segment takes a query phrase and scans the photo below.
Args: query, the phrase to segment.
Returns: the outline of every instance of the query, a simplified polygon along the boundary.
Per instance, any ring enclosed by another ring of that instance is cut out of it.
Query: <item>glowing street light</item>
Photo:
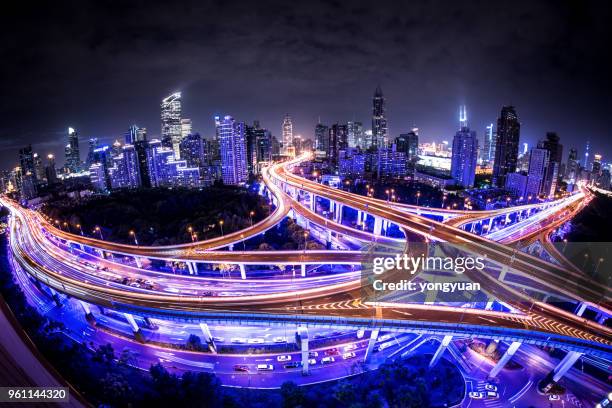
[[[418,207],[419,203],[419,199],[421,195],[420,191],[417,191],[416,196],[416,204]]]
[[[220,220],[219,223],[220,228],[221,232],[222,237],[224,235],[223,228],[224,220]]]
[[[255,214],[255,212],[254,211],[250,211],[249,214],[250,220],[250,224],[252,228],[253,225],[253,217]]]
[[[134,240],[135,245],[137,245],[138,247],[139,244],[136,234],[134,230],[130,230],[129,232],[130,236],[132,236]]]
[[[76,224],[76,226],[80,231],[81,236],[83,236],[84,235],[81,224]]]
[[[99,226],[95,226],[94,231],[99,233],[101,240],[104,240],[103,234],[101,228]]]

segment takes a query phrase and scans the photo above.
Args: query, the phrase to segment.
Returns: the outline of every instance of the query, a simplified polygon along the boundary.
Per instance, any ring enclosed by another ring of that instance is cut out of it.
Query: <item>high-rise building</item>
[[[578,153],[575,148],[571,148],[569,151],[565,177],[568,182],[573,183],[577,181],[578,177],[579,164],[578,161]]]
[[[341,124],[336,123],[329,128],[329,147],[327,156],[331,163],[336,166],[338,162],[338,157],[339,151],[348,148],[348,132],[347,125]]]
[[[146,140],[146,128],[141,128],[134,124],[134,125],[130,126],[128,130],[125,134],[125,143],[128,144],[134,145],[137,141],[141,141]]]
[[[407,172],[407,160],[404,152],[397,151],[397,145],[393,144],[390,146],[379,148],[377,152],[373,153],[376,157],[376,163],[377,175],[379,179],[398,178],[403,178]]]
[[[181,121],[181,138],[183,139],[189,135],[192,134],[192,120],[188,118],[182,118]]]
[[[220,123],[219,130],[222,176],[224,184],[234,185],[246,182],[248,173],[247,169],[246,154],[245,126],[243,122],[237,122],[230,115],[224,117]]]
[[[188,135],[180,142],[181,158],[186,161],[187,166],[200,169],[200,173],[204,175],[204,170],[206,166],[204,154],[204,143],[199,133],[198,133]]]
[[[95,189],[102,191],[107,191],[111,189],[112,185],[109,170],[113,166],[113,162],[110,148],[107,144],[99,147],[94,150],[94,162],[91,164],[89,169],[90,173],[90,180]]]
[[[371,141],[371,145],[378,148],[386,146],[388,143],[388,129],[386,115],[385,99],[380,86],[377,86],[374,94],[373,101],[372,131]]]
[[[283,119],[282,128],[282,136],[283,150],[285,155],[290,150],[289,148],[293,147],[293,126],[291,117],[287,113]]]
[[[57,181],[57,177],[55,160],[55,156],[52,154],[48,154],[47,159],[47,165],[45,168],[45,174],[47,181],[48,184],[51,185],[55,184]]]
[[[81,171],[81,166],[79,144],[77,131],[70,126],[68,129],[68,143],[65,148],[65,166],[67,170],[71,173],[75,173]]]
[[[588,140],[586,143],[584,162],[584,166],[582,166],[586,169],[588,169],[589,154],[590,144]]]
[[[494,127],[492,123],[486,126],[484,138],[484,147],[482,153],[482,161],[486,164],[490,164],[494,161],[495,157],[496,138],[496,134],[494,131]]]
[[[549,150],[549,161],[544,178],[542,188],[542,194],[548,196],[552,196],[555,194],[562,158],[563,146],[559,143],[561,138],[554,132],[547,132],[546,138],[538,143],[538,148]]]
[[[520,130],[520,125],[514,106],[503,106],[497,124],[497,137],[495,143],[495,157],[493,167],[493,184],[499,187],[505,187],[505,175],[516,171],[518,157]]]
[[[315,156],[319,158],[323,158],[327,156],[327,152],[329,151],[329,131],[328,127],[320,123],[315,126],[314,139],[315,137]]]
[[[395,140],[395,144],[397,145],[397,151],[404,152],[408,161],[412,161],[418,157],[418,129],[414,128],[413,130],[407,133],[400,134]]]
[[[478,140],[475,131],[471,131],[467,125],[467,114],[464,106],[460,113],[460,128],[456,133],[453,139],[451,163],[451,177],[455,180],[457,184],[469,189],[474,186],[475,174],[477,164],[478,148]]]
[[[36,182],[36,171],[34,161],[34,155],[31,144],[19,150],[19,161],[21,169],[22,175],[30,174],[30,177],[32,177],[34,182]]]
[[[602,171],[602,162],[601,164],[602,159],[602,155],[600,154],[594,154],[593,157],[592,170],[592,174],[594,178],[596,178],[600,176]]]
[[[99,143],[98,138],[90,138],[88,142],[88,153],[86,161],[86,168],[90,168],[88,167],[95,162],[95,157],[94,153],[95,149],[99,147],[98,145]]]
[[[544,148],[535,148],[531,150],[527,183],[525,195],[534,198],[539,196],[542,194],[548,195],[548,192],[544,192],[544,183],[550,159],[550,151]]]
[[[180,159],[180,146],[179,146],[182,136],[182,131],[181,116],[182,112],[181,99],[181,92],[177,92],[163,99],[161,103],[161,133],[163,145],[173,149],[176,159]]]
[[[38,183],[42,182],[46,179],[45,174],[44,167],[42,161],[42,159],[38,153],[34,153],[33,156],[34,166],[36,179]]]
[[[338,173],[341,178],[362,179],[365,174],[365,154],[358,148],[354,147],[350,147],[339,151],[339,156]]]
[[[509,173],[506,178],[505,190],[517,198],[521,197],[525,198],[526,191],[527,187],[528,175],[519,171],[514,173]]]
[[[149,172],[152,187],[188,187],[192,188],[201,186],[201,180],[199,168],[188,166],[186,160],[176,160],[172,149],[163,145],[159,140],[154,139],[149,142],[148,156]]]
[[[140,183],[141,183],[137,153],[133,145],[127,144],[122,147],[122,153],[113,156],[112,161],[113,165],[108,170],[112,189],[120,189],[125,188],[132,189],[140,187]]]
[[[364,138],[363,123],[356,121],[350,121],[347,123],[348,141],[348,147],[356,147],[358,146],[363,148],[365,142]]]
[[[138,162],[140,178],[140,185],[145,188],[149,188],[152,186],[151,183],[150,166],[149,168],[148,158],[150,155],[149,149],[150,150],[149,142],[145,139],[143,140],[139,140],[134,143],[134,148],[136,152]]]
[[[260,168],[272,162],[272,136],[271,132],[265,129],[258,126],[254,129],[256,146],[255,152],[255,156],[257,165],[257,172],[259,172]]]

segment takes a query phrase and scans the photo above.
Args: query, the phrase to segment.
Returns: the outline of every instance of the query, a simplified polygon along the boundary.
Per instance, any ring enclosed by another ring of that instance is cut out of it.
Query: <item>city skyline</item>
[[[191,5],[163,14],[153,2],[147,11],[150,19],[132,18],[135,11],[129,8],[115,12],[93,3],[78,15],[60,5],[16,12],[50,34],[44,38],[9,21],[5,26],[11,33],[1,52],[10,56],[16,48],[29,50],[21,57],[27,60],[2,67],[6,101],[2,106],[0,157],[9,158],[26,143],[41,146],[38,151],[62,157],[64,128],[72,125],[82,137],[119,138],[132,122],[148,128],[152,136],[158,136],[159,100],[172,92],[183,91],[185,116],[193,120],[194,129],[209,138],[215,126],[209,119],[219,112],[249,121],[258,119],[279,136],[284,113],[291,113],[295,132],[309,139],[319,116],[325,124],[357,120],[369,127],[372,91],[380,84],[385,94],[390,138],[419,126],[424,139],[450,140],[456,129],[453,119],[460,104],[470,108],[471,126],[481,139],[485,126],[496,120],[500,106],[511,104],[517,107],[523,127],[522,140],[532,146],[548,131],[554,131],[583,155],[585,139],[606,158],[612,154],[605,143],[609,133],[606,118],[611,110],[607,89],[610,80],[600,59],[606,56],[607,10],[596,10],[589,4],[561,5],[550,3],[497,6],[465,4],[444,7],[420,6],[372,7],[364,4],[344,9],[332,4],[318,3],[288,11],[274,3],[261,5],[256,12],[247,5]],[[388,27],[383,34],[363,23],[368,17]],[[225,13],[233,13],[240,21],[218,18]],[[180,12],[181,31],[168,22],[175,21]],[[73,16],[65,25],[53,16]],[[463,18],[469,18],[470,30],[464,30]],[[581,34],[567,41],[573,30]],[[276,17],[266,16],[273,9]]]

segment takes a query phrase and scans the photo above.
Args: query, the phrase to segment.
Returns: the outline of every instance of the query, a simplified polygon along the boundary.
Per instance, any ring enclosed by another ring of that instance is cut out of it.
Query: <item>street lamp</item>
[[[243,251],[246,251],[246,246],[244,238],[244,234],[242,234],[240,235],[243,245]]]
[[[99,233],[101,240],[104,240],[103,234],[101,228],[99,226],[95,226],[94,230]]]
[[[389,202],[390,192],[390,190],[388,189],[386,190],[385,191],[385,192],[387,196],[387,202]]]
[[[416,194],[416,204],[418,207],[419,203],[419,199],[421,195],[420,191],[419,190]]]
[[[304,251],[306,251],[307,247],[307,238],[309,234],[309,233],[306,229],[303,234],[304,238]]]
[[[76,226],[80,231],[81,236],[83,236],[84,235],[81,224],[76,224]]]
[[[190,234],[192,242],[194,242],[194,235],[192,226],[188,226],[187,229]]]
[[[134,230],[130,230],[129,232],[130,236],[132,236],[134,240],[135,245],[139,245],[137,238],[137,237]]]
[[[250,224],[252,228],[253,225],[253,217],[255,214],[255,212],[254,211],[250,211],[249,214],[250,220]]]
[[[220,220],[219,223],[220,228],[221,232],[222,237],[224,235],[223,228],[224,220]]]

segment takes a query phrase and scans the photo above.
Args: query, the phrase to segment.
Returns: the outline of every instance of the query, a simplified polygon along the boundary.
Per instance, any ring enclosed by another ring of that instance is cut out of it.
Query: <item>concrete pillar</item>
[[[301,352],[302,364],[302,375],[308,375],[309,371],[309,362],[308,364],[309,356],[309,346],[308,331],[305,326],[298,326],[298,335],[300,339]]]
[[[142,263],[139,257],[135,256],[134,259],[136,264],[138,268],[142,268]]]
[[[485,309],[486,310],[492,310],[493,304],[494,302],[493,298],[489,298],[486,304]]]
[[[91,319],[93,319],[93,315],[90,309],[89,304],[83,301],[79,301],[85,313],[86,318]]]
[[[573,351],[569,351],[562,361],[557,365],[553,371],[553,375],[552,380],[555,383],[559,381],[584,353]]]
[[[382,219],[379,217],[374,216],[374,234],[377,235],[381,235],[382,225]]]
[[[379,334],[380,330],[379,328],[373,328],[370,334],[370,336],[364,358],[364,363],[368,363],[372,353]]]
[[[316,210],[316,195],[315,195],[311,193],[310,196],[310,210],[313,212],[317,211]]]
[[[363,212],[360,210],[358,210],[357,213],[357,226],[361,225],[362,221]]]
[[[203,335],[203,339],[205,343],[207,343],[211,351],[215,354],[217,353],[212,334],[211,333],[207,324],[202,322],[199,324]]]
[[[522,343],[520,342],[512,342],[502,357],[498,362],[493,368],[489,374],[488,378],[493,378],[497,376],[501,370],[502,370],[518,349]]]
[[[306,277],[306,264],[301,264],[301,275],[302,277]]]
[[[241,277],[243,280],[246,279],[246,269],[244,264],[239,264],[240,271],[241,275]]]
[[[609,317],[607,314],[602,312],[597,318],[597,322],[600,324],[604,325]]]
[[[429,367],[431,368],[435,366],[442,356],[444,352],[450,343],[452,339],[452,335],[446,335],[442,340],[438,348],[434,354],[431,361],[430,362]]]
[[[328,247],[331,243],[332,237],[331,230],[327,229],[327,237],[326,242]]]
[[[135,334],[139,332],[140,330],[134,318],[131,314],[127,313],[123,313],[132,329]]]
[[[587,310],[587,306],[584,302],[580,302],[577,307],[575,312],[577,316],[582,316],[585,311]]]
[[[336,222],[340,224],[342,223],[343,213],[343,206],[342,204],[338,204],[337,206],[336,221]]]
[[[195,267],[194,263],[193,262],[187,261],[186,264],[190,275],[192,275],[196,274]]]
[[[233,243],[228,246],[229,251],[233,251],[234,249],[234,245]]]
[[[329,200],[329,212],[331,213],[335,213],[335,202],[333,200]]]
[[[499,279],[498,277],[499,282],[503,282],[507,273],[508,269],[508,267],[507,265],[503,265],[501,270],[500,272]]]

